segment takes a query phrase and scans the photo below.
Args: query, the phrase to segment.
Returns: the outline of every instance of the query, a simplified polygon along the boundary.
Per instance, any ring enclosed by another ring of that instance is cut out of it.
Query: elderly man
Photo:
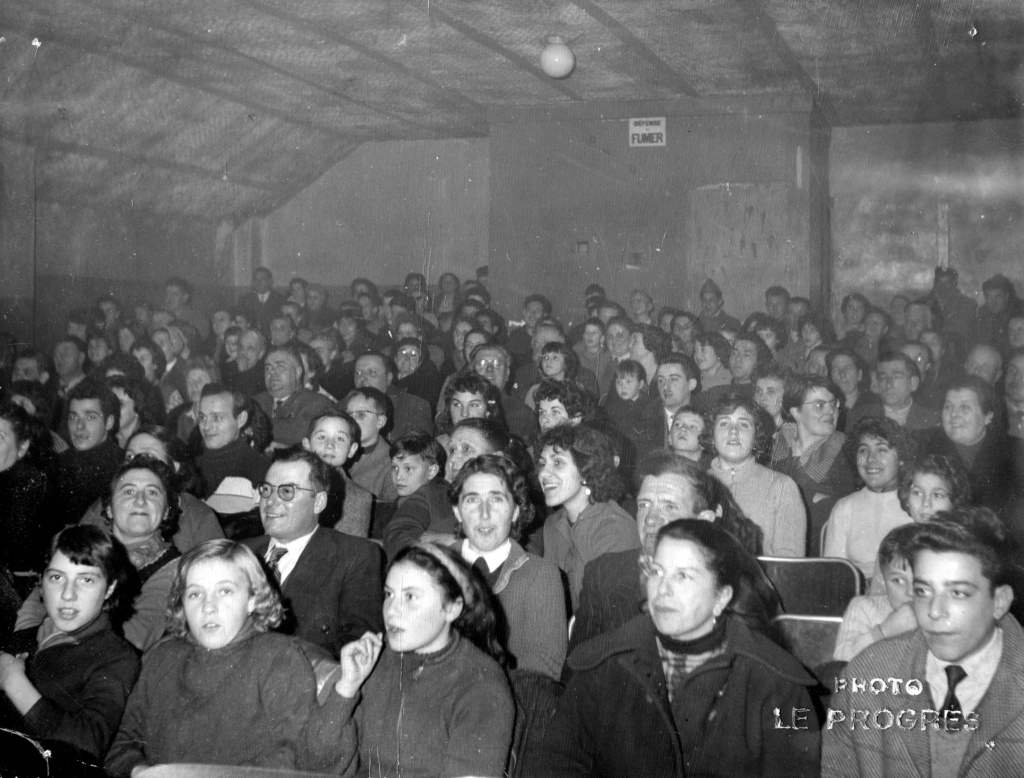
[[[236,362],[238,369],[237,373],[227,376],[225,380],[231,388],[242,392],[250,397],[254,397],[265,390],[265,382],[263,361],[266,353],[266,340],[262,333],[256,330],[251,330],[242,334],[239,339],[238,352]]]
[[[511,356],[505,348],[497,344],[485,344],[476,347],[470,356],[470,363],[474,371],[499,389],[507,424],[510,431],[528,441],[532,441],[537,436],[539,429],[536,414],[519,398],[509,394],[505,390],[509,375]]]
[[[389,398],[394,410],[391,428],[385,431],[391,439],[396,439],[409,430],[416,429],[432,435],[434,431],[434,424],[430,404],[422,398],[407,392],[400,391],[393,386],[396,370],[391,359],[380,352],[372,351],[360,355],[355,362],[354,384],[356,388],[370,387],[382,392]]]
[[[964,369],[966,374],[980,377],[995,387],[998,383],[1003,373],[1003,361],[1000,353],[994,346],[983,344],[977,344],[972,347],[965,361]]]
[[[319,526],[318,517],[327,505],[330,476],[329,466],[310,452],[294,450],[272,464],[259,488],[261,519],[266,535],[244,541],[267,565],[278,581],[288,616],[279,629],[320,647],[335,659],[343,645],[360,637],[367,631],[378,633],[382,631],[382,570],[380,549],[372,542]]]
[[[272,422],[273,448],[289,448],[301,443],[307,432],[311,420],[332,406],[331,400],[318,393],[303,387],[303,369],[301,356],[294,348],[276,348],[268,353],[264,367],[266,391],[257,395],[255,400]]]

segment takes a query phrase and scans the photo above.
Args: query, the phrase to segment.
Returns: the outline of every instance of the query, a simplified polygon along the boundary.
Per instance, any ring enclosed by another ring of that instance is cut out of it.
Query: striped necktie
[[[268,554],[266,560],[268,566],[279,584],[281,581],[281,576],[279,566],[279,560],[289,551],[282,546],[275,546]]]

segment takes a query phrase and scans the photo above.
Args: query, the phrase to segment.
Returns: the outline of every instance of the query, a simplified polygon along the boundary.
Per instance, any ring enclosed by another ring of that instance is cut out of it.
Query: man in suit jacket
[[[250,326],[262,332],[265,336],[269,335],[270,320],[281,313],[281,307],[285,301],[284,296],[273,290],[273,277],[271,271],[264,267],[258,267],[253,270],[252,283],[252,291],[246,293],[240,297],[238,304],[239,309],[249,321]]]
[[[266,535],[244,541],[264,561],[279,580],[288,616],[280,629],[321,647],[336,658],[343,645],[362,636],[366,631],[381,632],[383,628],[382,608],[383,586],[381,552],[375,543],[318,526],[318,517],[327,505],[330,468],[311,452],[294,451],[272,464],[260,489],[260,514]]]
[[[1024,630],[1008,611],[1013,599],[1004,532],[992,513],[965,507],[919,525],[905,553],[913,569],[915,596],[912,604],[918,628],[873,644],[848,663],[832,700],[824,733],[822,776],[872,777],[991,776],[1018,774],[1024,750],[1024,702],[1019,691],[1024,685]],[[885,688],[867,690],[853,686],[853,679],[884,679]]]
[[[507,426],[512,433],[531,443],[539,433],[538,421],[536,412],[528,407],[521,399],[506,392],[505,387],[508,380],[512,358],[510,353],[504,346],[492,343],[477,346],[471,354],[472,366],[476,373],[489,381],[499,389]]]
[[[256,396],[255,400],[272,421],[273,446],[281,448],[289,448],[300,443],[308,432],[310,423],[315,417],[334,406],[328,398],[303,386],[303,371],[301,357],[295,349],[285,347],[274,349],[268,353],[265,363],[265,378],[267,391]]]
[[[916,432],[932,429],[941,424],[941,417],[938,411],[921,405],[915,400],[914,394],[920,385],[921,375],[918,366],[914,360],[902,352],[890,352],[880,356],[877,369],[878,384],[884,415],[909,430]]]

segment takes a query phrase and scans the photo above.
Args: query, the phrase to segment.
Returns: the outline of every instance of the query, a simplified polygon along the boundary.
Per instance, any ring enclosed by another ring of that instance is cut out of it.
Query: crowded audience
[[[1004,275],[986,280],[980,307],[958,289],[955,269],[939,267],[925,295],[846,294],[834,315],[777,284],[764,290],[764,310],[739,312],[723,287],[708,278],[693,312],[640,288],[614,299],[594,283],[568,308],[538,292],[515,302],[516,322],[495,311],[485,282],[410,273],[397,289],[355,278],[345,295],[298,277],[281,285],[261,266],[237,303],[206,311],[188,279],[168,278],[161,299],[128,305],[109,294],[67,314],[56,342],[7,347],[0,410],[0,727],[39,741],[54,757],[122,777],[167,763],[245,766],[352,776],[667,776],[898,775],[916,770],[898,727],[853,733],[843,715],[908,708],[899,693],[852,699],[842,676],[921,678],[939,721],[976,715],[985,734],[928,732],[915,747],[934,775],[964,774],[969,760],[986,761],[981,775],[1011,774],[1023,757],[1024,718],[1011,694],[1024,679],[1024,646],[1012,589],[1024,565],[1024,306]],[[840,559],[861,582],[825,652],[829,678],[784,629],[788,602],[769,574],[771,562]]]

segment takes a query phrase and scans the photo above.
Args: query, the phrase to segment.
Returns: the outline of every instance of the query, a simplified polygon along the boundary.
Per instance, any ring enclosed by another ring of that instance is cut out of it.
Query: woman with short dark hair
[[[574,651],[567,664],[572,673],[543,743],[545,766],[551,775],[614,778],[621,776],[818,776],[820,735],[809,691],[818,682],[790,655],[748,624],[733,610],[748,588],[733,539],[711,522],[695,519],[671,521],[659,530],[653,556],[644,560],[647,613],[638,615],[617,630],[597,637]],[[778,727],[776,712],[806,709],[805,727]]]

